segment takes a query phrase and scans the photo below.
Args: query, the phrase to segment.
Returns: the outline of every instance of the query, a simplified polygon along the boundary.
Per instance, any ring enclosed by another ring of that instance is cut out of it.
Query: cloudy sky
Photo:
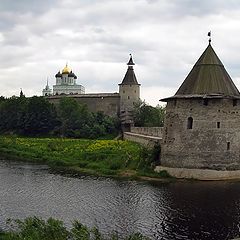
[[[0,0],[0,70],[0,95],[7,96],[18,95],[21,87],[26,96],[40,95],[46,84],[47,77],[51,86],[55,83],[54,75],[68,63],[78,77],[78,83],[84,85],[87,93],[100,92],[118,92],[118,85],[122,80],[127,68],[126,63],[131,52],[136,63],[135,72],[141,86],[141,98],[150,104],[155,106],[160,98],[173,95],[207,45],[208,41],[207,32],[212,30],[212,45],[228,71],[238,88],[240,88],[240,0],[125,0]]]

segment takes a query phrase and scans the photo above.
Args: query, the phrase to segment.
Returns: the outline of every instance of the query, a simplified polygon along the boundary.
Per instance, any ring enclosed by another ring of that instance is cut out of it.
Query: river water
[[[6,228],[6,218],[23,218],[34,215],[44,218],[52,217],[63,220],[69,227],[72,220],[76,219],[90,227],[97,226],[104,233],[118,232],[122,236],[138,231],[152,239],[214,239],[218,240],[225,239],[231,239],[239,234],[240,212],[240,182],[202,182],[188,181],[150,183],[135,181],[118,180],[88,176],[72,176],[64,174],[54,173],[46,166],[32,165],[23,163],[0,160],[0,228]]]

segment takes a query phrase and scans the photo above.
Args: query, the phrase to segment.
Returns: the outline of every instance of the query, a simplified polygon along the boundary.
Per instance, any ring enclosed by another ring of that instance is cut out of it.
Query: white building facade
[[[71,94],[72,95],[81,94],[85,94],[85,90],[84,86],[77,84],[76,81],[77,77],[68,66],[66,63],[66,65],[63,69],[61,74],[60,70],[55,76],[56,78],[56,83],[57,84],[53,85],[53,95],[67,95]],[[50,95],[49,90],[48,90],[47,94],[46,91],[47,85],[43,91],[43,96]]]

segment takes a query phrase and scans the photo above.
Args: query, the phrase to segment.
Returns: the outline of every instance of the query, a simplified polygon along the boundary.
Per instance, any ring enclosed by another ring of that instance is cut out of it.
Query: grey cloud
[[[87,91],[91,89],[102,91],[117,91],[117,85],[122,79],[127,68],[128,54],[132,53],[136,63],[135,70],[137,76],[143,87],[151,87],[171,89],[175,92],[207,45],[207,39],[206,34],[209,29],[209,22],[214,28],[214,47],[216,41],[216,51],[225,64],[227,69],[233,78],[240,78],[239,64],[240,60],[239,51],[240,34],[238,37],[240,16],[236,11],[240,11],[240,2],[232,0],[228,1],[216,0],[209,1],[203,0],[188,1],[184,0],[105,0],[101,1],[95,0],[21,1],[8,1],[4,0],[1,4],[0,25],[0,41],[1,53],[0,66],[2,74],[0,85],[5,92],[11,94],[13,90],[22,87],[27,95],[32,93],[41,94],[41,90],[45,84],[46,76],[50,77],[52,84],[56,72],[64,66],[65,62],[69,61],[78,76],[78,81],[86,86]],[[234,38],[230,39],[223,33],[234,34]],[[231,20],[231,28],[228,27],[229,20]],[[155,98],[159,99],[159,96],[149,96]],[[12,84],[5,83],[6,79]]]
[[[33,12],[38,14],[48,10],[48,9],[53,7],[56,6],[59,1],[57,0],[41,0],[43,1],[35,0],[1,0],[0,9],[0,11],[15,12],[15,13],[20,12]]]

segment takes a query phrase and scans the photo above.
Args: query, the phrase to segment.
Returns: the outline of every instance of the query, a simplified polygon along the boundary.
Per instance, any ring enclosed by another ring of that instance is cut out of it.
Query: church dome
[[[72,71],[71,70],[68,66],[67,63],[66,66],[63,68],[62,73],[63,74],[68,74]]]
[[[75,75],[72,71],[69,73],[69,77],[75,77]]]
[[[56,79],[58,77],[62,77],[62,73],[61,75],[60,71],[55,75]]]

